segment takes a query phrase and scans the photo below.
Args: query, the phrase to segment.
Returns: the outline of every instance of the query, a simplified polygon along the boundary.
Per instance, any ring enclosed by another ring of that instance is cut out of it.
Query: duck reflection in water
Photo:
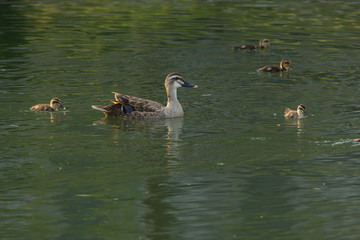
[[[148,229],[156,229],[157,233],[156,234],[157,239],[161,238],[166,239],[171,239],[173,235],[168,235],[167,230],[162,234],[158,235],[159,229],[168,229],[179,220],[173,212],[174,207],[172,202],[168,200],[182,191],[176,188],[177,184],[170,184],[176,178],[178,171],[174,171],[180,163],[181,148],[182,142],[180,137],[181,135],[183,124],[183,118],[172,118],[170,119],[165,119],[160,121],[162,125],[167,127],[167,132],[166,136],[162,136],[166,138],[165,148],[166,146],[166,155],[162,158],[167,162],[161,161],[165,166],[159,171],[147,178],[145,186],[147,197],[143,199],[142,203],[148,210],[144,215],[145,223],[153,227]],[[150,233],[149,239],[153,239],[154,235]]]
[[[50,113],[50,122],[54,123],[56,122],[60,122],[65,119],[66,115],[66,112],[59,112],[57,113]]]
[[[281,71],[280,73],[280,77],[285,77],[283,78],[289,79],[291,75],[290,71]]]
[[[297,134],[300,135],[304,133],[305,129],[304,127],[305,127],[306,120],[298,119],[294,119],[290,121],[286,121],[285,125],[292,126],[297,128]]]
[[[183,124],[183,118],[173,118],[171,119],[166,119],[165,121],[165,125],[166,125],[168,130],[166,147],[167,149],[167,155],[170,159],[174,160],[179,158],[180,148],[182,143],[180,138],[178,137],[181,135]],[[173,166],[174,162],[172,161],[171,161]]]
[[[166,148],[166,154],[168,158],[174,159],[178,158],[179,153],[179,149],[181,145],[181,141],[180,136],[182,131],[183,123],[183,118],[154,119],[137,120],[135,119],[121,119],[113,117],[104,117],[104,118],[93,123],[94,126],[105,125],[111,125],[113,130],[113,135],[114,143],[124,145],[124,142],[118,139],[123,139],[122,135],[127,132],[136,133],[147,136],[154,139],[165,138],[167,142],[164,144]],[[166,127],[166,133],[164,136],[164,127]]]
[[[66,116],[66,112],[65,111],[63,112],[36,112],[37,118],[36,118],[37,120],[44,119],[50,119],[51,124],[52,123],[58,123],[64,120]],[[50,114],[50,118],[49,117]]]

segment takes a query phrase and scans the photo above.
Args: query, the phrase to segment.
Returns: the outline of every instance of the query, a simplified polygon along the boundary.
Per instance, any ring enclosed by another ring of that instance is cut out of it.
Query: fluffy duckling
[[[281,60],[280,65],[279,67],[274,65],[265,66],[257,70],[259,72],[277,72],[288,71],[290,68],[290,61],[288,60],[283,60],[285,59]]]
[[[65,108],[62,104],[59,98],[52,98],[50,102],[50,104],[39,104],[35,105],[30,108],[31,111],[48,111],[50,112],[57,111],[59,107],[65,109]]]
[[[284,116],[286,118],[304,118],[308,115],[307,114],[305,110],[305,105],[301,104],[297,107],[297,110],[292,110],[288,108],[285,109]]]
[[[186,82],[181,74],[175,72],[168,74],[165,80],[165,86],[168,99],[166,107],[160,103],[153,101],[136,97],[113,92],[115,95],[115,101],[111,104],[106,106],[102,106],[92,105],[92,108],[98,110],[102,111],[106,116],[113,116],[135,118],[141,119],[146,118],[165,118],[180,117],[184,115],[182,107],[180,103],[177,99],[177,88],[182,87],[197,88],[198,86]]]
[[[249,50],[260,49],[269,47],[271,44],[270,45],[270,40],[268,39],[260,39],[259,44],[260,45],[248,44],[243,44],[231,47],[235,50],[239,49],[242,50],[246,49]]]

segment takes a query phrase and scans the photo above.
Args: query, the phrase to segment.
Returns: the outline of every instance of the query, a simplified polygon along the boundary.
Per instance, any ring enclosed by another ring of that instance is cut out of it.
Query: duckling
[[[290,68],[290,61],[288,60],[284,60],[283,58],[280,63],[280,67],[273,65],[265,66],[257,70],[259,72],[277,72],[288,71]]]
[[[356,139],[352,140],[355,142],[360,142],[360,138],[358,138]]]
[[[288,108],[285,109],[284,116],[286,118],[304,118],[308,115],[307,114],[305,110],[305,105],[301,104],[299,106],[298,104],[297,110],[292,110]]]
[[[260,48],[260,49],[269,47],[271,44],[270,45],[270,40],[268,39],[260,39],[258,47],[257,45],[249,44],[243,44],[231,47],[235,50],[239,49],[244,50],[242,49],[252,50]]]
[[[177,99],[177,88],[182,87],[197,88],[198,86],[186,82],[181,74],[175,72],[167,75],[165,82],[165,86],[168,99],[166,107],[160,103],[154,101],[118,93],[114,92],[115,96],[115,101],[111,104],[106,106],[102,106],[92,105],[92,108],[98,110],[102,111],[106,116],[113,116],[135,118],[143,119],[144,118],[163,118],[182,117],[184,114],[183,109],[180,103]]]
[[[66,109],[65,106],[63,106],[59,98],[52,98],[50,102],[50,104],[39,104],[35,105],[30,108],[31,111],[48,111],[50,112],[57,111],[59,107]]]

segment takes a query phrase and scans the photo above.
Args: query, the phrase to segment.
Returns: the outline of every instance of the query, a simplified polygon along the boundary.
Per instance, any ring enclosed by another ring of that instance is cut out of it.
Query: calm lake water
[[[0,239],[152,239],[157,240],[180,239],[360,239],[360,145],[352,140],[360,136],[360,80],[360,3],[356,1],[172,1],[44,1],[8,1],[0,1]],[[179,89],[178,96],[185,112],[184,118],[161,120],[124,120],[117,118],[104,119],[103,113],[91,109],[92,104],[106,104],[113,99],[112,90],[166,103],[164,80],[167,74],[174,71],[182,73],[188,82],[199,85],[199,89]],[[39,103],[48,103],[52,97],[59,97],[68,110],[50,114],[29,112],[29,107]],[[283,57],[291,60],[292,68],[288,73],[259,74],[255,70],[267,64],[278,64]],[[260,51],[233,51],[230,46],[242,43],[258,43],[260,38],[270,38],[273,47]],[[306,105],[310,117],[300,120],[285,120],[282,115],[285,107],[295,108],[301,103]]]

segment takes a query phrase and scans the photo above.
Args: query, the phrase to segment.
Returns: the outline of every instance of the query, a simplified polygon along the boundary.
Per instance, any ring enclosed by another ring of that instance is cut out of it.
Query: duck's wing
[[[272,65],[270,66],[265,66],[261,68],[260,68],[256,71],[267,72],[280,72],[280,68],[277,66]]]
[[[107,116],[123,117],[127,118],[144,119],[148,119],[150,118],[154,119],[163,118],[165,117],[164,113],[165,112],[161,110],[150,112],[133,111],[130,109],[128,109],[120,103],[114,103],[116,104],[105,105],[107,106],[92,105],[92,108],[101,111]]]
[[[164,111],[158,110],[159,111],[149,112],[145,112],[135,111],[131,113],[131,117],[138,119],[154,119],[165,118]]]
[[[242,45],[237,45],[232,47],[234,50],[241,49],[253,50],[257,48],[257,46],[252,44],[240,44]]]
[[[117,103],[118,104],[112,104],[104,106],[94,105],[92,105],[92,108],[103,112],[106,116],[128,116],[129,114],[128,115],[125,111],[124,113],[124,108],[121,104]]]
[[[115,94],[115,98],[116,102],[121,104],[122,105],[128,107],[132,107],[133,111],[140,112],[154,112],[165,109],[165,106],[157,102],[150,100],[136,97],[118,93],[114,92],[113,93]]]
[[[49,104],[38,104],[33,106],[29,109],[32,111],[53,111],[53,110]]]
[[[289,109],[290,108],[286,108],[284,112],[284,117],[287,118],[297,118],[298,116],[297,111]]]

